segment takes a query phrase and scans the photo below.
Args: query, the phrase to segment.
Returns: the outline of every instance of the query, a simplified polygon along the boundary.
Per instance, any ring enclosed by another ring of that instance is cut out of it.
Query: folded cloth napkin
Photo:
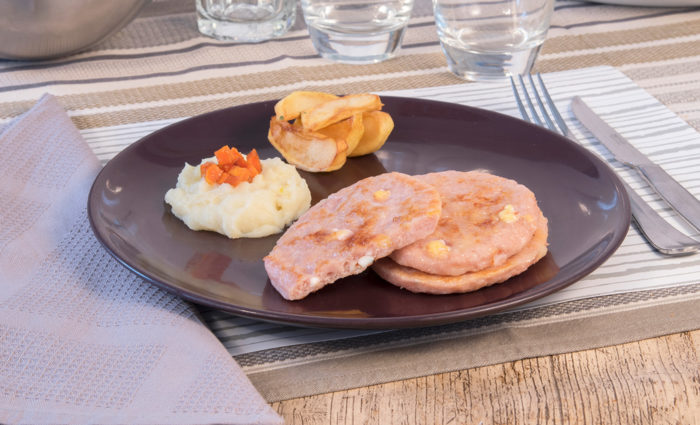
[[[141,424],[282,424],[282,420],[263,399],[215,336],[202,324],[188,303],[142,280],[122,266],[103,249],[91,232],[86,214],[87,194],[100,166],[96,158],[56,99],[46,94],[30,111],[7,126],[0,137],[0,423]]]

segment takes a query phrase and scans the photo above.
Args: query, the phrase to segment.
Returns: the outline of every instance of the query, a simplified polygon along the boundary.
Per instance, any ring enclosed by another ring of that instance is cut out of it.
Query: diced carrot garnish
[[[234,167],[229,174],[233,175],[234,176],[239,177],[243,180],[249,180],[247,179],[251,176],[251,172],[247,169],[249,168],[239,167]]]
[[[234,164],[234,165],[242,167],[246,167],[247,166],[247,162],[245,157],[243,157],[243,155],[239,153],[239,157],[236,160]]]
[[[244,181],[248,181],[250,175],[249,171],[245,168],[239,167],[234,167],[227,175],[225,182],[235,186]]]
[[[251,182],[256,175],[262,172],[262,165],[258,155],[255,149],[251,150],[246,159],[236,148],[231,148],[228,146],[223,146],[214,153],[218,163],[208,162],[203,163],[200,167],[200,172],[207,182],[211,184],[219,184],[228,183],[235,187],[242,182],[246,181]]]
[[[221,184],[226,183],[228,178],[230,175],[229,173],[223,172],[222,173],[218,178],[216,182],[217,184]]]
[[[252,165],[257,172],[256,174],[262,172],[262,165],[260,161],[259,156],[256,150],[254,149],[253,148],[247,156],[247,161],[249,165]]]
[[[220,178],[223,173],[223,171],[217,166],[210,166],[206,168],[205,175],[205,181],[210,184],[218,183],[219,178]]]
[[[249,176],[248,181],[251,182],[255,176],[259,174],[257,170],[251,164],[247,164],[246,169],[248,170],[249,174]]]
[[[245,159],[243,155],[234,147],[235,148],[230,148],[232,158],[233,158],[232,164],[236,165],[240,165],[242,161],[244,163],[245,163]]]
[[[216,151],[215,150],[215,155],[220,166],[223,165],[233,163],[234,159],[232,158],[231,151],[229,146],[225,145],[220,148]]]
[[[231,148],[226,145],[221,148],[215,152],[215,155],[219,164],[220,165],[235,164],[239,161],[244,159],[240,152],[235,148]]]
[[[222,183],[227,183],[234,187],[241,183],[243,180],[234,176],[230,174],[226,174],[226,178],[225,179]]]
[[[200,174],[203,176],[205,176],[206,170],[207,168],[212,166],[216,166],[217,164],[213,162],[208,161],[206,162],[201,164],[200,167]]]

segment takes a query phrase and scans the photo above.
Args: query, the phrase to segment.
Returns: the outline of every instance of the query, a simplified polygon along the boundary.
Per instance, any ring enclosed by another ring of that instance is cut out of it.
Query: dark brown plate
[[[264,102],[225,109],[181,121],[162,129],[129,146],[108,163],[96,179],[89,195],[88,214],[97,239],[124,265],[148,281],[192,301],[249,317],[298,325],[351,328],[389,328],[425,326],[453,322],[501,311],[542,297],[571,284],[594,270],[616,250],[628,230],[630,219],[629,202],[619,180],[604,163],[578,145],[554,133],[501,114],[449,103],[383,96],[382,100],[397,125],[384,147],[376,154],[350,159],[340,171],[328,173],[301,173],[310,186],[314,202],[364,177],[390,171],[418,174],[435,171],[482,169],[523,183],[535,193],[550,226],[549,254],[525,273],[499,284],[472,293],[442,296],[413,294],[389,284],[370,271],[338,281],[300,301],[285,301],[270,285],[261,260],[274,245],[279,235],[257,239],[231,240],[215,233],[191,231],[173,215],[163,200],[165,192],[174,185],[184,162],[197,163],[225,143],[246,152],[255,147],[263,158],[279,156],[265,138],[275,102]]]

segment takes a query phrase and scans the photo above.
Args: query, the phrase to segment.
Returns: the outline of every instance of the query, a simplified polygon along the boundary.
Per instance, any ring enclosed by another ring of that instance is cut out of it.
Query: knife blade
[[[700,230],[700,200],[674,179],[661,167],[653,162],[613,128],[599,117],[580,97],[574,96],[571,104],[572,110],[577,118],[613,155],[619,161],[632,168],[672,207],[695,229]]]

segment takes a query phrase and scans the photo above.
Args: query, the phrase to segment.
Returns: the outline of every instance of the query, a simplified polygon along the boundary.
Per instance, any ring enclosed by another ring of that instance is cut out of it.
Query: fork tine
[[[550,95],[542,78],[540,73],[537,73],[536,75],[540,84],[543,93],[546,101],[554,117],[557,124],[564,135],[568,136],[572,134],[570,130],[564,121],[553,101],[552,97]]]
[[[526,85],[522,77],[522,75],[518,75],[519,82],[524,94],[525,99],[534,121],[537,125],[544,126],[543,122],[540,118],[531,100],[531,97]]]
[[[526,121],[531,121],[530,117],[527,112],[522,101],[517,88],[515,81],[511,75],[510,78],[511,84],[515,99],[521,115]]]
[[[531,74],[528,74],[530,84],[533,89],[535,96],[536,101],[542,113],[544,119],[548,128],[553,131],[558,131],[556,126],[550,117],[550,115],[545,107],[544,103],[542,101],[540,94],[534,81]],[[557,108],[553,108],[553,104],[550,97],[546,95],[549,100],[548,102],[550,109],[554,110]],[[546,90],[542,82],[543,92]]]

